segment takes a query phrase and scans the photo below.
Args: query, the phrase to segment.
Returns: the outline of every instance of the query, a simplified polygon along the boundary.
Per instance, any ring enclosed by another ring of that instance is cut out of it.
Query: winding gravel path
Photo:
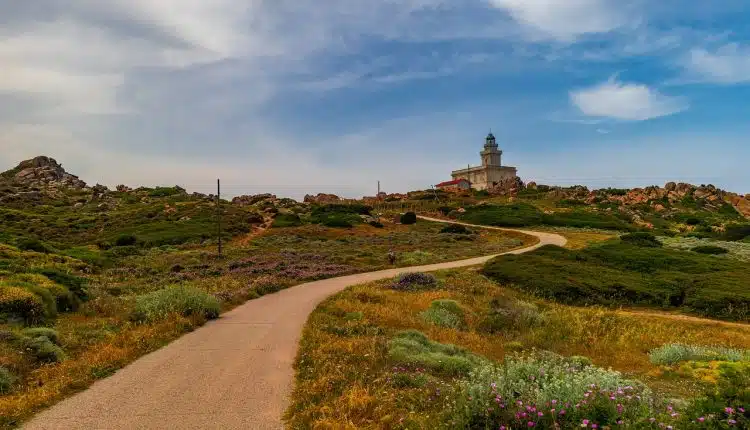
[[[350,286],[395,276],[405,271],[434,271],[482,264],[496,255],[408,268],[391,269],[305,283],[246,303],[160,349],[141,358],[107,378],[94,383],[90,388],[40,413],[25,425],[24,429],[278,429],[283,427],[281,417],[287,405],[294,378],[293,366],[302,330],[309,315],[322,300]],[[546,244],[565,245],[566,239],[556,234],[518,230],[514,230],[538,237],[540,241],[537,245],[509,252],[516,254],[530,251]],[[446,221],[423,217],[427,220],[441,222]]]

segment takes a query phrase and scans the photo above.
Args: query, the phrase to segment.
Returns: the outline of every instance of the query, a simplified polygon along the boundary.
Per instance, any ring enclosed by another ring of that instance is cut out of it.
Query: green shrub
[[[464,311],[456,301],[452,300],[436,300],[431,303],[429,308],[420,314],[423,319],[428,322],[438,326],[456,329],[461,328],[465,326],[464,315]]]
[[[492,300],[488,314],[481,320],[478,329],[485,332],[492,333],[499,333],[514,330],[523,330],[535,327],[540,325],[545,321],[545,317],[534,304],[518,300],[512,300],[505,297],[500,297]]]
[[[427,384],[429,380],[426,374],[419,372],[402,371],[398,368],[392,375],[390,379],[393,385],[398,388],[422,388]]]
[[[302,222],[299,216],[295,214],[278,214],[272,224],[272,228],[282,228],[302,226]]]
[[[18,243],[17,247],[22,250],[27,251],[32,251],[42,253],[53,253],[56,251],[51,246],[43,242],[36,239],[23,239]]]
[[[353,223],[351,219],[343,216],[328,216],[321,220],[320,224],[327,227],[336,228],[349,228],[353,227]]]
[[[699,346],[680,344],[666,344],[649,352],[649,357],[652,363],[659,365],[672,365],[684,361],[750,361],[750,351],[716,346]]]
[[[185,192],[185,190],[178,186],[172,187],[157,187],[153,189],[148,192],[149,197],[168,197],[181,194]]]
[[[620,240],[626,243],[638,246],[645,247],[662,247],[663,245],[653,234],[646,232],[635,232],[620,236]]]
[[[65,355],[62,349],[45,336],[40,336],[33,338],[27,338],[24,342],[24,346],[31,356],[33,356],[37,361],[42,362],[51,363],[63,361],[65,359]]]
[[[220,311],[220,306],[218,300],[210,294],[197,288],[186,286],[175,286],[159,290],[137,297],[132,319],[140,322],[161,320],[172,314],[179,314],[184,316],[201,315],[208,319],[218,318]]]
[[[125,247],[132,246],[136,245],[137,241],[137,238],[133,235],[127,234],[123,234],[125,235],[120,235],[115,241],[115,246],[120,247]]]
[[[135,255],[138,255],[142,253],[142,251],[139,247],[135,246],[117,246],[119,247],[114,247],[104,252],[107,258],[122,258]]]
[[[722,247],[711,245],[704,245],[702,246],[698,246],[691,249],[691,251],[702,254],[715,255],[720,255],[729,253],[728,249]]]
[[[397,334],[388,344],[388,355],[390,360],[396,364],[416,368],[424,368],[435,373],[453,376],[465,375],[478,365],[481,359],[454,345],[442,344],[430,341],[423,333],[413,330],[409,330]]]
[[[725,231],[723,235],[723,240],[730,241],[740,241],[746,238],[750,238],[750,224],[734,224],[727,226]]]
[[[74,294],[82,301],[88,300],[88,292],[85,285],[88,283],[88,279],[62,272],[58,270],[45,268],[40,270],[39,273],[43,275],[52,281],[64,286],[71,292]]]
[[[9,393],[13,385],[17,379],[7,368],[0,366],[0,395]]]
[[[370,220],[369,225],[376,228],[384,228],[384,226],[381,222],[377,221],[371,221]]]
[[[51,328],[43,327],[33,327],[22,330],[21,335],[31,338],[35,338],[43,336],[50,340],[54,345],[60,345],[59,340],[59,335],[57,331]]]
[[[447,234],[459,234],[466,235],[474,233],[465,226],[460,224],[451,224],[444,227],[440,230],[440,233]]]
[[[411,225],[416,223],[417,221],[417,217],[415,213],[413,212],[407,212],[403,214],[402,214],[400,218],[400,223],[406,225]]]
[[[618,425],[618,420],[627,425],[640,424],[649,417],[652,393],[641,384],[623,377],[619,372],[603,369],[547,352],[542,351],[526,355],[507,355],[503,364],[485,363],[472,370],[467,380],[459,382],[458,392],[453,396],[455,401],[443,418],[455,428],[579,428],[584,419],[600,428]],[[562,408],[566,413],[559,413]]]
[[[436,289],[438,285],[437,279],[432,274],[417,272],[405,273],[399,275],[395,283],[391,284],[389,288],[400,291],[423,291]]]

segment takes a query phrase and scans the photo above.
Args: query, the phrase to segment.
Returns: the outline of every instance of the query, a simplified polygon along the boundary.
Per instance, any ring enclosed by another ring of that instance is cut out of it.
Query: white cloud
[[[593,87],[577,90],[570,93],[571,102],[585,115],[596,117],[606,117],[620,120],[639,121],[676,114],[689,108],[687,101],[680,97],[673,97],[664,95],[654,89],[642,84],[629,84],[617,82],[614,78],[606,82]]]
[[[622,26],[627,23],[627,18],[621,6],[621,2],[609,0],[489,0],[491,5],[505,10],[520,24],[547,37],[564,41],[571,41],[582,35],[598,33],[606,33]]]
[[[743,46],[734,43],[723,46],[711,52],[702,48],[696,48],[692,50],[685,61],[684,65],[690,76],[704,81],[723,84],[730,84],[750,82],[750,46]]]

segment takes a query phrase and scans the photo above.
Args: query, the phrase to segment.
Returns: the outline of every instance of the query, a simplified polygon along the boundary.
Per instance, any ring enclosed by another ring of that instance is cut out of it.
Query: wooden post
[[[221,216],[221,208],[220,185],[220,179],[217,179],[217,215],[218,237],[218,253],[220,257],[222,254],[222,239]]]

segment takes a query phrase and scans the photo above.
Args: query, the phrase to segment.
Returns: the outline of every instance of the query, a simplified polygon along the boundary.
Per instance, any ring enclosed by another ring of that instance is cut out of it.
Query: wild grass
[[[386,288],[394,281],[384,281],[353,287],[325,301],[311,316],[305,328],[295,366],[297,376],[291,404],[286,414],[288,428],[421,428],[452,427],[445,414],[456,404],[456,378],[466,379],[465,373],[446,374],[428,369],[423,363],[408,365],[390,359],[389,346],[398,333],[417,329],[419,341],[451,345],[477,357],[489,370],[493,361],[502,367],[509,354],[518,352],[520,357],[532,357],[541,349],[565,356],[578,366],[594,365],[603,376],[595,382],[638,380],[649,386],[655,399],[690,399],[716,387],[719,379],[707,380],[666,371],[651,362],[649,352],[677,339],[687,344],[704,345],[714,344],[736,349],[750,349],[750,326],[708,320],[675,318],[670,314],[650,313],[634,314],[596,306],[580,308],[537,299],[496,284],[470,269],[437,273],[442,289],[404,293]],[[541,318],[507,329],[491,332],[483,329],[483,319],[497,308],[526,307],[521,302],[530,303]],[[421,316],[437,300],[455,300],[464,311],[466,325],[460,330],[435,325]],[[362,314],[357,324],[370,330],[344,334],[331,329],[353,324],[345,316],[352,313]],[[597,397],[600,406],[616,412],[616,403],[610,403],[609,397]],[[491,382],[477,374],[475,386],[491,390]],[[665,407],[657,418],[674,426]],[[486,367],[482,365],[473,366],[470,373]],[[490,401],[496,405],[494,396],[478,402]],[[536,371],[549,365],[536,365]],[[587,390],[573,394],[581,397]],[[719,402],[727,407],[726,398]]]
[[[722,241],[711,239],[701,239],[693,237],[660,237],[659,239],[666,247],[671,248],[685,250],[691,250],[697,247],[708,246],[718,247],[728,250],[726,257],[743,261],[750,261],[750,242],[742,242]]]
[[[662,365],[672,365],[684,361],[728,361],[732,362],[741,361],[750,361],[750,351],[723,347],[719,346],[701,346],[673,343],[664,345],[649,352],[649,356],[652,363]]]

